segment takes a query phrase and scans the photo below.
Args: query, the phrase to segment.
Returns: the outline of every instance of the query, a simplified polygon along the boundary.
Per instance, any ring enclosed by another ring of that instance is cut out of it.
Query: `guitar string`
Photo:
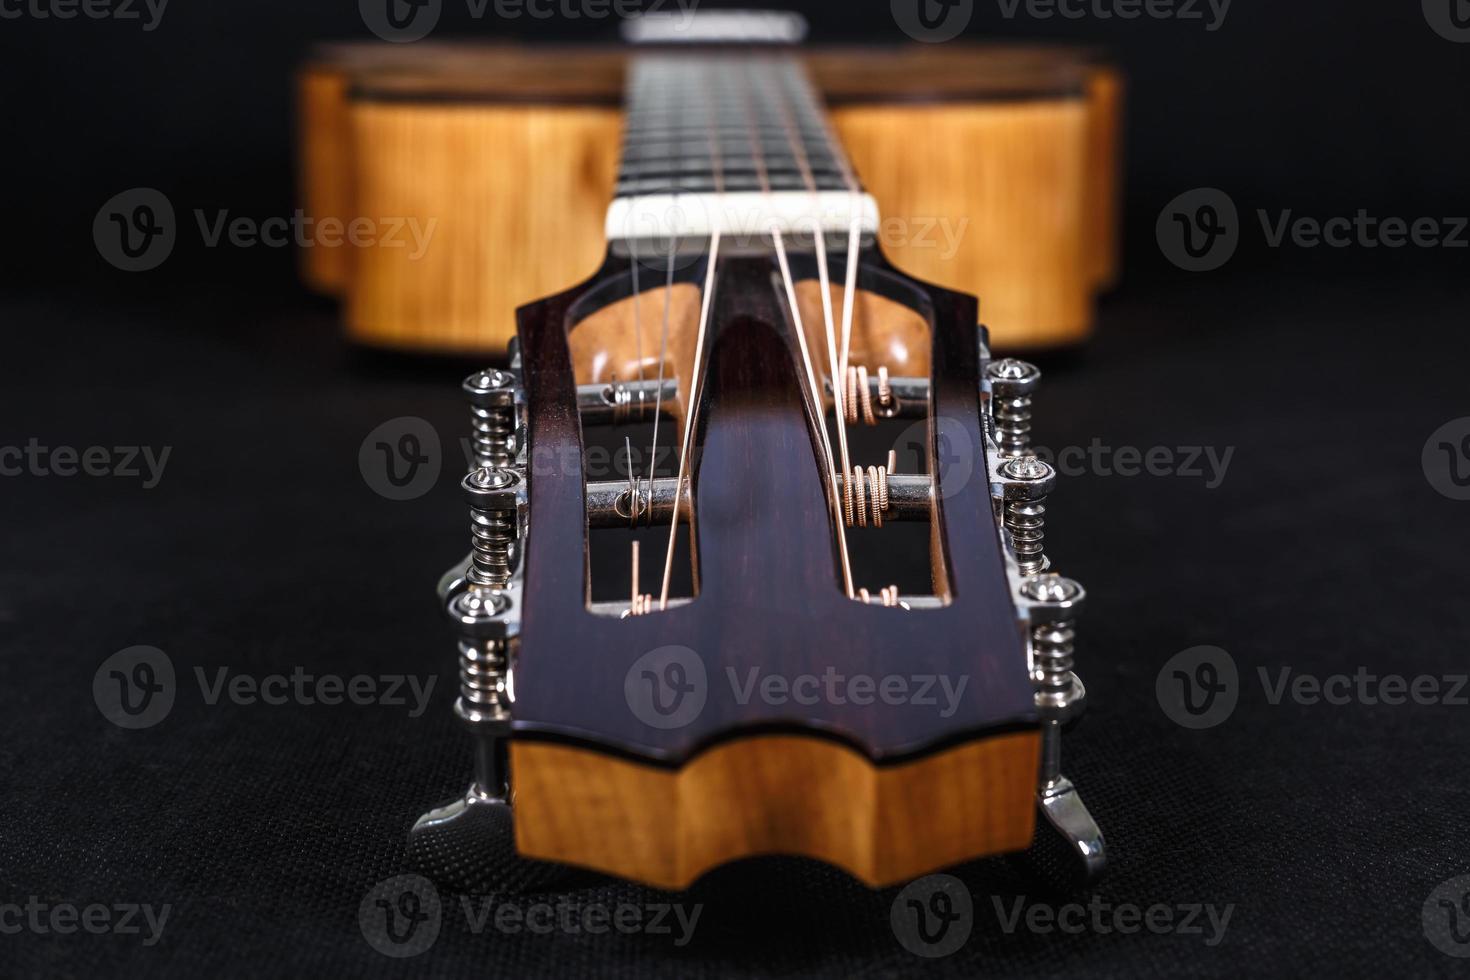
[[[715,286],[715,279],[721,235],[724,194],[723,163],[712,117],[714,109],[708,70],[701,65],[702,90],[706,128],[708,133],[715,198],[708,259],[691,373],[690,400],[686,410],[684,431],[679,454],[679,466],[660,594],[660,610],[667,609],[679,517],[679,502],[683,494],[689,462],[692,435],[702,396],[703,378],[701,367],[705,340]],[[691,561],[693,561],[693,514],[691,493]]]
[[[812,219],[822,305],[838,438],[844,480],[848,479],[851,468],[846,429],[845,387],[842,382],[846,372],[839,373],[840,364],[831,296],[830,277],[824,229],[816,212],[819,202],[817,186],[810,162],[788,105],[778,92],[775,101],[780,114],[786,139],[811,198],[814,213]],[[795,70],[795,66],[788,62],[780,76],[785,82]],[[844,296],[845,310],[851,306],[850,297]]]
[[[831,299],[830,276],[824,229],[816,212],[819,201],[817,184],[805,149],[784,93],[777,92],[774,101],[782,119],[783,130],[813,204],[813,231],[835,416],[843,478],[850,479],[850,461],[846,431],[845,389],[840,379],[836,332]],[[826,431],[823,403],[814,370],[808,363],[809,382],[827,460],[832,506],[846,593],[851,598],[855,596],[846,534],[846,523],[841,510],[841,495],[836,478],[837,466]],[[799,335],[804,340],[804,325],[799,311],[783,242],[778,234],[775,239],[782,270]],[[852,286],[855,281],[856,250],[850,237],[846,289],[844,297],[844,324],[850,324],[852,304]],[[793,62],[782,60],[780,77],[788,83],[797,70]],[[810,356],[803,343],[803,356],[810,363]],[[851,209],[853,199],[850,192],[848,205]]]
[[[807,342],[806,335],[782,234],[778,224],[773,221],[771,232],[806,375],[809,405],[822,448],[826,468],[831,516],[836,530],[840,565],[845,593],[851,598],[855,595],[841,506],[841,497],[837,482],[836,465],[830,440],[826,430],[823,404]],[[750,105],[746,101],[747,124],[752,136],[752,145],[758,158],[757,169],[761,177],[762,193],[769,198],[771,191]],[[748,63],[745,72],[747,86],[742,87],[743,92],[747,90],[751,71]]]
[[[842,181],[848,192],[850,218],[844,292],[842,335],[839,378],[845,380],[849,364],[850,346],[856,296],[855,290],[861,237],[861,188],[827,112],[818,112],[817,118],[828,146],[833,149],[832,155],[838,167]]]
[[[678,238],[671,225],[668,244],[669,251],[665,282],[656,385],[655,408],[647,468],[649,520],[650,526],[656,475],[657,451],[667,357],[667,347],[673,283]],[[677,162],[674,156],[673,141],[669,140],[668,167],[673,171]],[[676,184],[672,198],[671,216],[677,212],[680,190]],[[636,498],[630,502],[630,510],[636,517],[638,502]]]
[[[637,417],[641,418],[641,410],[644,399],[643,384],[645,376],[642,351],[641,296],[638,262],[636,228],[628,237],[630,256],[630,271],[632,282],[632,296],[635,332],[635,355],[637,362],[639,389]],[[636,467],[631,452],[631,441],[625,438],[626,458],[630,489],[629,510],[631,527],[636,530],[638,518],[639,482],[636,476]],[[639,587],[638,541],[634,539],[632,545],[630,577],[634,599],[633,609],[637,604],[636,599]],[[625,136],[624,154],[630,149],[631,136]],[[612,379],[616,384],[616,375]]]
[[[663,380],[664,366],[669,358],[669,307],[673,307],[673,263],[678,252],[678,237],[669,226],[669,266],[664,274],[663,289],[663,320],[659,327],[659,391],[654,392],[653,425],[653,438],[648,446],[648,508],[653,511],[653,484],[659,459],[659,417],[663,412]],[[675,158],[675,141],[669,139],[669,153],[666,158],[671,173],[679,163]],[[673,203],[669,210],[670,220],[679,210],[679,184],[673,186]],[[633,501],[636,509],[638,501]]]

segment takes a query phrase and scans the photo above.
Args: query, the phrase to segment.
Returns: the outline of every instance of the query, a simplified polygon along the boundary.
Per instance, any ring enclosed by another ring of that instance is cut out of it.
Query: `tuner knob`
[[[469,399],[471,411],[471,438],[476,467],[508,466],[514,462],[515,452],[514,440],[516,427],[516,377],[508,371],[491,368],[476,372],[465,379],[462,387]]]
[[[999,473],[1007,482],[1004,489],[1004,525],[1010,535],[1013,554],[1021,576],[1028,576],[1043,571],[1047,565],[1044,553],[1044,529],[1047,497],[1055,484],[1055,471],[1050,465],[1034,456],[1022,456],[1009,460],[999,468]]]
[[[467,578],[472,585],[497,589],[505,589],[511,578],[512,551],[518,533],[519,476],[513,469],[481,467],[464,477],[461,486],[471,512],[472,556]]]
[[[1033,395],[1041,377],[1041,371],[1031,363],[1012,358],[989,362],[986,372],[991,386],[991,410],[995,436],[1001,455],[1007,457],[1025,456],[1030,452],[1032,408]]]

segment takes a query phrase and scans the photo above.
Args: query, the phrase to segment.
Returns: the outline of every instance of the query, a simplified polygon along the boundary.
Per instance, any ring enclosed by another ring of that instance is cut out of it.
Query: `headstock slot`
[[[645,595],[650,583],[659,583],[669,550],[671,508],[658,506],[655,485],[677,476],[677,451],[691,397],[691,373],[702,292],[697,280],[698,269],[676,259],[671,279],[665,259],[657,256],[624,266],[626,271],[608,278],[571,307],[568,342],[578,393],[583,477],[588,487],[620,488],[616,493],[588,493],[587,568],[587,604],[602,611],[618,599],[626,600],[622,615],[648,601],[629,598]],[[698,593],[697,551],[687,513],[674,533],[670,569],[670,599],[688,600]],[[632,556],[638,549],[637,576]]]
[[[883,588],[895,589],[907,610],[942,608],[952,591],[938,534],[937,515],[927,477],[935,471],[931,443],[931,389],[934,307],[927,293],[907,278],[892,273],[876,250],[865,249],[857,271],[846,372],[839,366],[835,379],[827,349],[828,309],[822,301],[818,264],[813,253],[794,254],[791,265],[800,317],[822,393],[823,419],[835,457],[840,443],[838,427],[844,424],[848,450],[848,473],[838,461],[847,551],[855,588],[876,602]],[[846,257],[829,255],[830,316],[840,350],[846,288],[839,279]],[[838,418],[834,385],[843,385],[844,419]],[[898,481],[904,483],[901,503],[896,494]],[[880,489],[887,503],[880,507],[876,498]]]

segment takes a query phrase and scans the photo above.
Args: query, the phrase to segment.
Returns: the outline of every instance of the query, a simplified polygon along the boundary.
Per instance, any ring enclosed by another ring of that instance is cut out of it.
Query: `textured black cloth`
[[[1463,598],[1470,506],[1437,493],[1420,464],[1425,441],[1441,424],[1470,412],[1464,375],[1466,286],[1443,279],[1203,277],[1130,286],[1106,304],[1099,336],[1080,353],[1046,359],[1037,433],[1044,446],[1234,447],[1225,478],[1067,476],[1050,506],[1048,554],[1091,590],[1078,659],[1092,708],[1065,746],[1064,765],[1108,835],[1113,866],[1093,894],[1109,903],[1235,906],[1221,942],[1204,935],[1005,933],[993,903],[1064,904],[1010,857],[981,861],[955,871],[974,897],[974,932],[956,954],[927,961],[902,948],[888,922],[896,888],[874,893],[818,863],[765,859],[718,870],[681,896],[585,877],[564,893],[497,901],[703,905],[690,943],[668,935],[470,930],[456,895],[445,890],[442,931],[428,952],[394,961],[367,945],[358,908],[375,883],[405,872],[405,831],[420,811],[458,795],[468,780],[469,745],[452,721],[453,644],[430,593],[437,575],[464,552],[465,525],[450,462],[428,495],[395,503],[371,491],[359,471],[358,448],[373,427],[398,416],[423,416],[452,442],[464,426],[459,363],[368,356],[340,342],[333,309],[296,291],[243,284],[129,292],[11,292],[0,307],[7,334],[1,446],[172,446],[162,479],[20,475],[0,479],[5,529],[0,574],[0,903],[169,903],[172,911],[155,946],[139,935],[0,934],[0,974],[8,976],[396,975],[493,976],[1012,976],[1463,975],[1466,962],[1440,953],[1423,934],[1420,909],[1440,882],[1470,872],[1464,751],[1470,707],[1271,704],[1255,672],[1463,674],[1470,610]],[[439,681],[422,717],[404,707],[207,704],[193,675],[195,672],[436,675]],[[1171,655],[1201,643],[1228,649],[1243,678],[1238,708],[1224,724],[1198,732],[1179,727],[1159,708],[1154,679]],[[106,721],[92,700],[93,676],[107,656],[140,643],[165,650],[179,674],[171,713],[154,727],[128,732]]]

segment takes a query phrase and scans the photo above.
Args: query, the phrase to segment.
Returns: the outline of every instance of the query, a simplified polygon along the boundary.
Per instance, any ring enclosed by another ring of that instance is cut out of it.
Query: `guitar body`
[[[616,182],[627,52],[613,48],[525,48],[484,44],[422,43],[407,45],[345,45],[323,48],[300,74],[302,207],[316,223],[334,217],[341,224],[302,252],[303,278],[317,290],[341,297],[349,336],[364,344],[390,348],[495,355],[512,335],[515,309],[584,277],[600,265],[606,206]],[[1116,207],[1121,82],[1112,67],[1071,48],[948,44],[900,48],[803,50],[802,57],[860,176],[881,209],[881,246],[895,265],[913,276],[985,297],[984,317],[998,348],[1036,348],[1076,343],[1091,331],[1096,296],[1117,276]],[[397,232],[356,247],[344,241],[340,229],[358,216]],[[404,221],[417,222],[421,244],[400,228]]]

